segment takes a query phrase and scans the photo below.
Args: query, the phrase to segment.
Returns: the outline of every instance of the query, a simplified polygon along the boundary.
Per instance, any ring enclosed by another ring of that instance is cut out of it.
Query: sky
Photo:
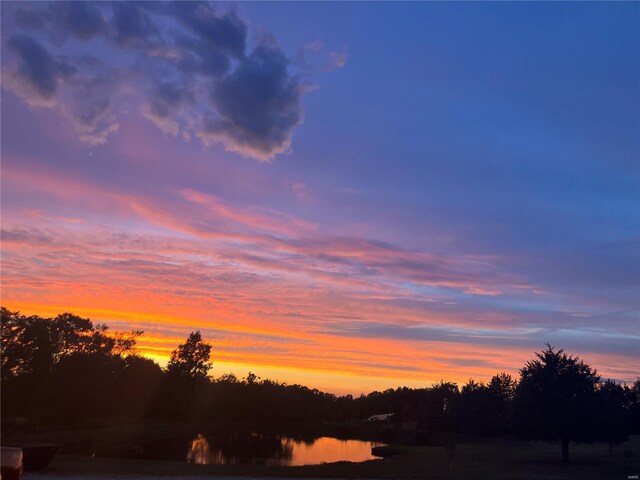
[[[640,5],[632,2],[446,3],[180,3],[2,2],[1,193],[2,306],[28,314],[55,315],[68,310],[119,330],[141,329],[139,352],[163,363],[190,332],[198,329],[213,346],[214,377],[229,372],[304,384],[330,392],[357,394],[405,385],[418,388],[439,381],[487,380],[500,370],[514,374],[548,342],[591,363],[603,377],[633,382],[640,369]]]

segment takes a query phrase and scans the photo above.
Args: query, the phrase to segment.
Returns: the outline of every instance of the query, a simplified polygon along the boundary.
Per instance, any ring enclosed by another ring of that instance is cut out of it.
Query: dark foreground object
[[[0,454],[0,474],[2,479],[7,480],[21,480],[23,469],[23,453],[20,448],[8,447],[2,447]]]
[[[36,471],[41,470],[47,467],[57,452],[60,448],[60,444],[46,443],[30,443],[28,444],[22,444],[14,448],[22,451],[22,460],[25,471]],[[4,472],[2,478],[5,479]]]
[[[405,448],[389,445],[385,445],[381,446],[377,446],[372,448],[371,452],[373,456],[384,458],[407,453],[407,449]]]
[[[23,453],[23,462],[25,471],[34,471],[41,470],[47,467],[57,452],[60,448],[60,445],[56,444],[28,444],[21,446]]]

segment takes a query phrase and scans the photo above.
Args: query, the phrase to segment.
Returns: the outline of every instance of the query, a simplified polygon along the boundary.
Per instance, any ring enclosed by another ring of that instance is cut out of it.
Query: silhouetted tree
[[[607,442],[611,451],[614,444],[620,443],[628,439],[628,435],[627,428],[629,420],[628,390],[621,385],[611,380],[607,380],[598,386],[596,393],[594,413],[598,422],[599,438]]]
[[[178,376],[190,378],[206,378],[212,366],[210,359],[212,345],[203,341],[200,331],[196,331],[191,333],[184,344],[179,345],[177,349],[172,352],[170,360],[167,366],[167,371],[171,374],[177,374]]]
[[[600,380],[595,370],[576,357],[570,356],[547,344],[547,349],[536,354],[537,360],[528,361],[520,373],[520,380],[515,394],[516,422],[520,435],[552,441],[557,440],[561,441],[562,459],[565,463],[569,461],[569,441],[592,441],[596,432],[592,409],[594,400],[596,386]]]
[[[422,426],[432,430],[441,431],[449,428],[452,409],[455,402],[460,393],[459,392],[457,384],[450,382],[446,382],[443,380],[434,384],[428,389],[425,403],[426,409],[426,421]]]
[[[517,383],[512,376],[504,372],[502,372],[493,376],[488,384],[488,388],[493,398],[500,401],[501,403],[506,404],[514,398]]]
[[[219,379],[216,381],[223,383],[231,383],[233,384],[238,382],[238,379],[236,375],[232,373],[226,373],[222,375],[221,375]]]
[[[0,352],[1,365],[0,372],[3,381],[16,376],[23,370],[24,359],[26,352],[24,352],[24,347],[18,340],[23,334],[25,323],[18,312],[12,312],[1,306],[0,313],[0,320],[1,344],[2,348]]]
[[[510,421],[512,413],[511,408],[517,385],[517,382],[508,374],[503,372],[492,377],[488,385],[488,392],[492,400],[496,415],[495,422],[495,426],[496,432],[506,433],[510,427]]]
[[[27,316],[1,308],[1,397],[3,422],[9,417],[28,417],[33,428],[98,426],[116,422],[144,420],[151,417],[165,420],[199,422],[212,421],[275,422],[281,425],[309,422],[317,425],[325,421],[357,422],[379,413],[393,413],[396,422],[416,423],[418,431],[414,433],[387,425],[376,433],[381,441],[412,441],[429,443],[443,439],[439,432],[455,431],[486,435],[507,433],[514,424],[521,435],[549,440],[561,440],[563,447],[563,457],[568,458],[568,441],[603,440],[612,445],[625,439],[629,432],[640,433],[640,379],[631,386],[607,382],[601,384],[595,372],[588,365],[549,346],[521,370],[519,386],[506,372],[496,375],[486,384],[471,380],[459,390],[456,384],[442,381],[427,388],[399,388],[373,392],[355,398],[350,395],[339,397],[300,385],[292,385],[261,378],[250,372],[243,380],[229,373],[214,381],[208,376],[211,366],[211,346],[195,331],[173,352],[166,371],[152,360],[134,354],[136,342],[142,331],[112,332],[107,327],[70,313],[64,313],[52,318]]]
[[[82,352],[76,352],[66,355],[54,366],[49,397],[51,402],[40,411],[52,415],[48,420],[61,422],[67,426],[79,426],[83,424],[96,422],[100,424],[112,415],[115,400],[119,394],[117,387],[123,361],[121,357],[103,352],[88,353]]]
[[[51,320],[35,316],[28,317],[22,315],[18,312],[11,312],[3,307],[1,312],[2,332],[2,379],[27,375],[41,378],[49,373],[59,349],[58,341],[51,326]]]
[[[136,355],[129,355],[124,360],[117,387],[118,393],[115,410],[116,414],[127,418],[142,419],[151,415],[155,410],[154,403],[159,401],[159,388],[162,380],[163,372],[161,368],[157,363],[150,359]]]
[[[492,435],[498,433],[500,429],[498,410],[497,405],[492,398],[490,390],[488,386],[481,382],[475,382],[472,378],[460,389],[460,394],[456,399],[453,405],[452,411],[453,421],[457,431],[479,435]]]
[[[114,378],[100,375],[105,371],[101,366],[105,363],[113,362],[133,349],[137,337],[143,333],[139,331],[110,333],[105,325],[95,325],[89,320],[69,313],[63,313],[52,319],[35,316],[25,316],[17,312],[11,312],[3,307],[0,312],[2,329],[2,416],[24,416],[37,420],[55,407],[56,403],[65,404],[61,398],[67,394],[65,387],[77,392],[81,387],[88,398],[96,391],[102,391],[106,386],[96,383],[94,390],[89,384],[99,376],[102,382],[113,385]],[[99,393],[97,406],[93,413],[100,411],[99,406],[110,397]],[[107,370],[115,374],[117,369],[111,365]],[[86,367],[91,365],[97,368],[95,373]],[[73,403],[66,403],[68,411]]]
[[[634,434],[640,434],[640,378],[637,378],[635,382],[631,386],[626,389],[628,398],[629,412],[629,433]]]
[[[212,346],[204,341],[199,330],[191,333],[185,342],[172,352],[162,387],[161,402],[158,413],[166,418],[174,420],[182,420],[197,421],[202,419],[210,408],[210,381],[208,377],[208,373],[212,366],[210,359]]]

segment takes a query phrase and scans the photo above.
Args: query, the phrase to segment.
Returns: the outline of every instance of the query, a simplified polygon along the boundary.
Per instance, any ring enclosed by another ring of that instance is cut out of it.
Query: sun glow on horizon
[[[203,332],[204,340],[212,344],[212,369],[209,375],[215,379],[225,374],[234,374],[240,381],[250,372],[263,379],[300,385],[339,395],[357,395],[399,387],[424,388],[440,381],[452,382],[461,386],[470,379],[487,382],[493,375],[504,371],[517,377],[519,368],[533,355],[532,349],[503,349],[497,352],[491,347],[482,349],[460,343],[426,342],[413,343],[407,341],[379,340],[361,339],[356,347],[349,338],[308,335],[302,338],[290,337],[291,347],[284,353],[272,354],[255,349],[250,337],[263,335],[265,331],[252,332],[250,328],[225,331],[219,323],[215,323],[213,334],[210,326],[201,321],[195,322],[166,316],[86,308],[60,310],[59,305],[25,304],[9,302],[5,305],[10,310],[30,314],[52,317],[65,311],[92,319],[94,323],[106,324],[114,331],[125,331],[131,329],[148,329],[138,340],[135,352],[153,360],[164,368],[173,350],[184,341],[190,331],[199,330]],[[625,374],[626,369],[619,370],[622,357],[592,355],[589,357],[605,363],[601,371],[605,376],[615,378]],[[292,348],[299,340],[324,351],[325,355],[315,356],[303,349]],[[389,356],[383,352],[403,351],[402,355]],[[230,333],[234,339],[219,338]]]

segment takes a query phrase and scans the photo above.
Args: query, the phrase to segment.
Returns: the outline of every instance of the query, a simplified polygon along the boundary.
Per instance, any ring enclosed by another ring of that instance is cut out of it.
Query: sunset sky
[[[579,355],[606,377],[632,382],[640,369],[640,3],[189,3],[2,3],[2,130],[1,147],[2,305],[25,314],[55,315],[67,310],[119,329],[144,329],[139,351],[161,362],[196,328],[213,344],[214,374],[258,375],[338,393],[358,393],[398,386],[427,386],[438,380],[486,380],[499,371],[514,373],[547,342]]]

